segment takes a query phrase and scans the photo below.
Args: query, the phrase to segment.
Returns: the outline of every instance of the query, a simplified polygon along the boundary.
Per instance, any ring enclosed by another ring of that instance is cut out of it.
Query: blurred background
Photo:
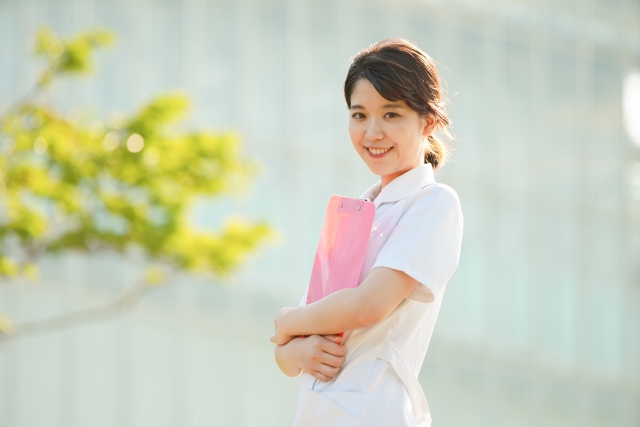
[[[185,217],[202,230],[218,230],[226,217],[238,214],[250,221],[265,221],[278,237],[246,248],[247,254],[226,276],[180,270],[128,309],[118,306],[113,315],[22,336],[18,325],[110,304],[123,296],[148,265],[148,251],[88,247],[44,254],[34,262],[40,274],[7,274],[0,281],[0,310],[9,337],[12,324],[16,337],[0,340],[0,427],[61,426],[287,426],[296,412],[298,380],[282,375],[273,359],[272,320],[280,307],[297,305],[307,285],[326,204],[332,193],[357,197],[377,180],[352,149],[347,132],[348,117],[341,91],[350,58],[369,44],[392,35],[416,41],[436,62],[447,91],[456,143],[453,159],[435,177],[459,193],[466,222],[459,268],[448,285],[435,332],[420,375],[436,426],[638,426],[640,415],[640,0],[249,0],[227,1],[215,0],[0,0],[0,113],[6,117],[42,77],[43,57],[60,57],[54,47],[35,57],[34,37],[44,24],[64,40],[91,28],[106,27],[115,33],[116,44],[95,54],[94,75],[58,79],[50,84],[43,106],[70,116],[86,114],[124,132],[112,118],[134,114],[162,92],[183,90],[193,106],[183,127],[235,134],[241,155],[256,162],[256,173],[243,191],[196,193]],[[11,145],[26,140],[37,154],[53,152],[53,143],[33,142],[37,128],[12,139],[6,129],[0,143],[7,159],[11,158]],[[139,150],[131,138],[112,153]],[[158,162],[157,156],[144,156],[147,166]],[[3,246],[9,259],[15,242]],[[6,224],[6,206],[0,218]]]

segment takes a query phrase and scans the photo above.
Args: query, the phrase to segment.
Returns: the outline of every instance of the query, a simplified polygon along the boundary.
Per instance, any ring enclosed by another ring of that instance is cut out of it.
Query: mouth
[[[393,147],[382,148],[366,147],[365,147],[370,156],[374,158],[379,158],[385,156],[387,153],[393,149]]]

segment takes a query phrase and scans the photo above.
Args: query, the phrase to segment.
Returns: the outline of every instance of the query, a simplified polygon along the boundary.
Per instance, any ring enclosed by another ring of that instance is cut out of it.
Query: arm
[[[302,369],[294,364],[293,355],[291,351],[294,346],[294,342],[298,339],[303,339],[301,338],[297,338],[290,341],[284,345],[276,345],[274,354],[277,363],[281,371],[286,375],[290,377],[297,377],[302,373]]]
[[[346,348],[339,344],[341,338],[337,335],[321,336],[317,335],[313,335],[307,338],[295,338],[284,345],[277,345],[275,349],[275,355],[276,361],[282,372],[286,375],[292,377],[298,376],[304,371],[322,381],[328,381],[335,376],[338,372],[345,359]]]
[[[372,270],[364,281],[356,288],[343,289],[325,297],[313,304],[292,308],[282,308],[274,321],[275,333],[270,340],[277,344],[285,344],[298,335],[325,334],[336,334],[340,332],[360,329],[376,323],[386,318],[409,293],[414,289],[418,282],[404,272],[384,267],[377,267]]]

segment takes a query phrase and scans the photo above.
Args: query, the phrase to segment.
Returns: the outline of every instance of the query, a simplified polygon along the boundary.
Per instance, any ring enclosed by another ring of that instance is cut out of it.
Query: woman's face
[[[368,80],[360,79],[354,87],[351,97],[349,132],[353,146],[372,172],[381,177],[381,182],[383,187],[400,175],[424,163],[424,139],[434,131],[436,124],[436,118],[431,114],[422,116],[417,112],[408,107],[404,101],[390,101],[382,97]]]

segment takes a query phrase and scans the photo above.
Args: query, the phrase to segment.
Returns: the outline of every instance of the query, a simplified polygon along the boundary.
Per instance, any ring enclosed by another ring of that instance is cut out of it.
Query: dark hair
[[[422,115],[432,114],[436,117],[437,123],[436,129],[440,129],[449,139],[454,139],[446,128],[451,122],[444,107],[446,102],[443,96],[438,73],[433,59],[414,44],[401,38],[389,38],[373,44],[358,53],[353,59],[348,71],[344,86],[344,94],[347,106],[351,108],[351,96],[357,82],[362,79],[368,80],[382,97],[390,101],[404,101],[412,109]],[[444,164],[449,156],[450,148],[435,135],[430,135],[428,147],[425,151],[425,163],[431,163],[435,170]]]

